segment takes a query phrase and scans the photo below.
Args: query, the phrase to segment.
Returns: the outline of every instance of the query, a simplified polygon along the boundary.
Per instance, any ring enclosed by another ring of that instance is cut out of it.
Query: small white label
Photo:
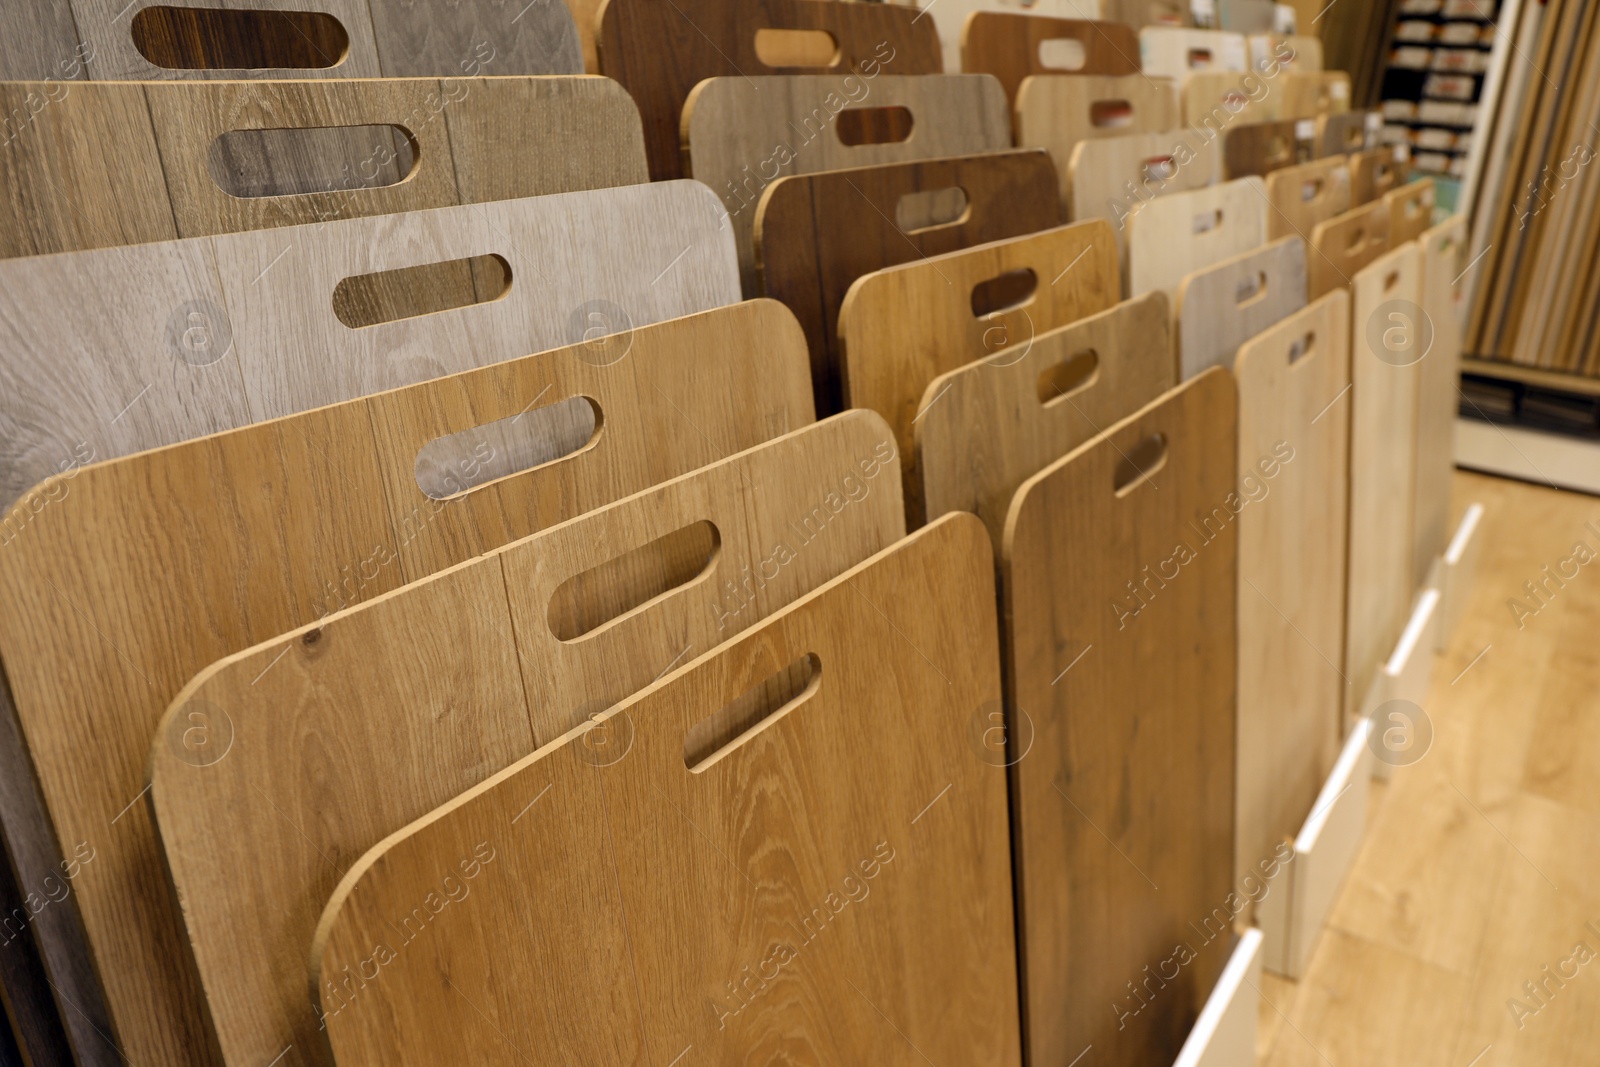
[[[1348,98],[1350,86],[1344,81],[1334,81],[1330,88],[1330,92],[1333,98],[1343,100]]]
[[[1365,121],[1365,128],[1372,133],[1376,133],[1381,130],[1383,122],[1383,118],[1380,112],[1373,111],[1367,113]]]
[[[1393,158],[1395,163],[1400,164],[1407,162],[1409,155],[1408,146],[1400,144],[1393,145]]]
[[[1315,121],[1310,119],[1304,119],[1296,121],[1296,139],[1306,141],[1312,140],[1315,136]]]
[[[1214,25],[1216,16],[1215,0],[1192,0],[1191,7],[1191,13],[1197,22],[1207,22]]]
[[[1295,8],[1287,4],[1279,3],[1274,5],[1274,33],[1291,36],[1297,32],[1297,13]]]

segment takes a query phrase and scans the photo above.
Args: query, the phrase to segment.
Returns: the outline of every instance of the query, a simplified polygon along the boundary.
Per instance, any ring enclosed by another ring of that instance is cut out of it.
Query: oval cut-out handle
[[[599,403],[582,395],[533,408],[515,415],[434,439],[420,448],[414,463],[414,477],[419,488],[429,499],[444,500],[457,497],[491,482],[563,460],[591,445],[598,437],[603,420]]]
[[[686,586],[710,575],[717,565],[721,544],[720,531],[711,521],[701,520],[633,548],[563,581],[553,593],[547,607],[547,622],[554,637],[563,642],[571,642],[609,627],[625,617],[644,612]]]
[[[1190,48],[1187,53],[1186,60],[1190,69],[1198,71],[1209,67],[1213,58],[1211,50],[1207,48]]]
[[[1350,126],[1345,133],[1345,145],[1348,151],[1358,151],[1365,143],[1365,129],[1361,126]]]
[[[510,264],[500,255],[488,254],[347,277],[338,282],[333,291],[332,303],[336,318],[346,327],[357,329],[490,302],[503,298],[509,291],[512,280]]]
[[[1365,243],[1367,234],[1364,227],[1357,227],[1351,233],[1347,243],[1347,252],[1351,252]]]
[[[1092,349],[1086,349],[1075,353],[1042,372],[1038,377],[1036,385],[1038,399],[1047,408],[1063,402],[1069,398],[1092,387],[1098,379],[1100,364],[1098,353]]]
[[[1304,181],[1301,187],[1301,198],[1303,202],[1309,203],[1319,198],[1325,192],[1327,183],[1321,178],[1312,178]]]
[[[1119,499],[1125,497],[1138,487],[1150,481],[1153,475],[1164,467],[1168,456],[1167,437],[1161,433],[1156,433],[1142,440],[1123,452],[1115,470],[1113,484],[1114,493]]]
[[[1022,268],[1009,271],[975,285],[970,295],[970,305],[974,317],[981,320],[1008,311],[1017,310],[1032,300],[1037,288],[1037,274],[1030,268]]]
[[[129,34],[136,51],[154,66],[172,70],[201,70],[328,69],[344,63],[349,51],[349,35],[340,21],[328,13],[311,11],[239,9],[161,5],[144,8],[132,17]]]
[[[683,749],[684,766],[693,773],[703,773],[764,730],[772,726],[812,697],[818,690],[822,675],[821,659],[814,653],[807,653],[751,688],[717,712],[695,724],[686,734]]]
[[[1177,174],[1177,163],[1172,155],[1153,156],[1144,160],[1141,165],[1145,178],[1150,181],[1163,182],[1170,180]]]
[[[1207,233],[1220,227],[1223,222],[1224,214],[1221,208],[1196,214],[1192,220],[1192,233],[1197,234]]]
[[[1082,70],[1087,62],[1087,51],[1082,41],[1076,38],[1063,37],[1041,41],[1038,47],[1038,57],[1041,67],[1050,70],[1074,72]]]
[[[1125,99],[1094,101],[1090,106],[1090,119],[1093,126],[1103,129],[1128,127],[1132,124],[1134,116],[1134,108],[1131,102]]]
[[[420,150],[410,130],[395,124],[231,130],[220,134],[207,149],[207,167],[212,180],[227,195],[242,199],[338,192],[344,194],[396,185],[412,177],[420,161]],[[285,168],[281,161],[294,160],[294,167]]]
[[[915,118],[906,106],[895,105],[874,108],[849,108],[840,112],[834,122],[836,134],[841,143],[849,147],[906,142],[911,137]]]
[[[1317,338],[1315,331],[1308,331],[1306,334],[1292,342],[1288,351],[1288,361],[1290,365],[1295,365],[1314,352]]]
[[[758,60],[766,66],[773,68],[830,68],[837,65],[841,57],[837,39],[826,30],[807,30],[764,28],[756,31],[754,45]]]
[[[904,194],[897,202],[895,212],[896,225],[904,233],[910,235],[966,222],[970,213],[970,200],[965,190],[957,185],[940,189],[922,190]]]
[[[1389,273],[1384,279],[1383,290],[1386,293],[1390,292],[1397,288],[1400,282],[1400,274],[1397,270]]]
[[[1251,275],[1241,280],[1236,287],[1235,296],[1236,305],[1241,308],[1249,306],[1265,298],[1268,288],[1268,275],[1263,271],[1258,271]]]

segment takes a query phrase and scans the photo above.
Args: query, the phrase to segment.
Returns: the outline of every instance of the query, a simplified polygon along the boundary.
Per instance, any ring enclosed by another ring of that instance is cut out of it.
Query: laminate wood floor
[[[1423,758],[1373,787],[1368,835],[1306,972],[1298,983],[1264,974],[1260,988],[1258,1063],[1264,1067],[1469,1067],[1594,1065],[1600,1057],[1600,731],[1600,498],[1457,471],[1453,488],[1455,517],[1475,500],[1486,507],[1477,586],[1446,653],[1438,658],[1425,711],[1435,727],[1432,746]],[[1542,605],[1528,595],[1527,582],[1543,585]],[[1591,563],[1579,566],[1573,552],[1586,544]],[[1547,582],[1545,567],[1577,576]]]

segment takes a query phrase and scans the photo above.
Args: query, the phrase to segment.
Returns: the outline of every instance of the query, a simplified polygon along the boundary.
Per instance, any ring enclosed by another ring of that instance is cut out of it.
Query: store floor
[[[1426,710],[1436,733],[1428,755],[1374,788],[1368,835],[1305,975],[1297,982],[1263,976],[1257,1062],[1272,1067],[1507,1067],[1592,1067],[1600,1062],[1600,499],[1458,471],[1454,489],[1457,515],[1473,500],[1486,505],[1478,582],[1466,615],[1437,665]],[[1563,568],[1571,575],[1579,557],[1592,559],[1562,586],[1549,581],[1542,608],[1523,587]]]

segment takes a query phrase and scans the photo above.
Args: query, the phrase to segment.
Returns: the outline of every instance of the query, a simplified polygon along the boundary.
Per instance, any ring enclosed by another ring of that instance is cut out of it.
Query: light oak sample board
[[[0,52],[0,80],[61,78],[63,65],[75,60],[97,81],[146,81],[170,79],[441,77],[482,74],[527,75],[583,73],[582,53],[572,15],[563,3],[538,3],[525,7],[508,0],[468,0],[446,4],[437,0],[320,0],[313,4],[260,0],[245,4],[173,5],[153,0],[22,0],[20,7],[71,9],[33,49]],[[7,11],[0,23],[9,35],[19,32],[15,19],[29,20],[29,13]]]
[[[1211,917],[1228,900],[1232,883],[1234,760],[1237,415],[1233,383],[1226,370],[1214,369],[1180,386],[1024,482],[1011,503],[1003,552],[1009,735],[1018,748],[1029,738],[1025,759],[1010,753],[1021,954],[1029,1062],[1067,1064],[1092,1043],[1098,1063],[1133,1066],[1173,1062],[1227,959],[1232,926]],[[1173,957],[1181,944],[1189,953],[1151,1011],[1118,1029],[1119,1013],[1143,1007],[1126,984]]]
[[[0,184],[11,191],[0,198],[0,258],[123,245],[636,183],[646,180],[639,115],[624,91],[603,78],[388,79],[269,82],[86,83],[82,84],[0,83],[0,104],[8,113],[33,94],[49,102],[0,157]],[[504,137],[513,125],[523,136]]]
[[[1163,26],[1154,26],[1140,29],[1141,67],[1147,76],[1173,79],[1180,84],[1192,73],[1218,70],[1242,73],[1248,70],[1248,53],[1245,38],[1240,34],[1209,30]]]
[[[1071,165],[1075,147],[1084,140],[1168,131],[1179,125],[1179,109],[1175,86],[1170,81],[1134,75],[1116,78],[1087,76],[1035,76],[1024,79],[1017,93],[1014,110],[1017,144],[1045,148],[1055,161],[1060,183],[1060,198],[1064,212],[1071,199]]]
[[[1191,73],[1183,84],[1182,97],[1186,123],[1197,126],[1207,122],[1215,128],[1236,124],[1312,119],[1325,112],[1342,111],[1348,107],[1349,91],[1348,79],[1341,74],[1295,72],[1281,67],[1274,75],[1254,68],[1251,72],[1211,71]]]
[[[1056,200],[1057,174],[1049,155],[1039,150],[1020,150],[833,171],[778,179],[767,191],[758,206],[754,234],[755,263],[761,293],[783,301],[794,311],[806,333],[819,415],[844,409],[836,327],[843,298],[854,279],[878,269],[979,244],[1055,227],[1061,221]]]
[[[1164,291],[1175,314],[1179,289],[1184,277],[1261,246],[1266,240],[1268,207],[1260,178],[1249,178],[1160,198],[1142,205],[1128,221],[1128,290],[1134,297],[1152,291]]]
[[[978,361],[933,379],[923,394],[915,434],[923,513],[912,518],[917,524],[951,511],[972,511],[985,521],[998,553],[1012,496],[1023,481],[1111,425],[1148,404],[1176,385],[1170,338],[1170,314],[1164,293],[1151,293],[1038,336],[1025,354],[1013,363]]]
[[[606,362],[586,343],[85,468],[43,484],[50,501],[0,554],[0,589],[14,610],[0,613],[0,657],[57,841],[91,841],[99,857],[80,872],[70,899],[82,920],[114,1024],[111,1035],[131,1062],[205,1063],[207,1043],[200,990],[185,963],[186,943],[142,793],[154,732],[169,701],[197,671],[234,652],[568,518],[795,429],[813,418],[802,335],[788,312],[774,301],[758,301],[635,329],[627,357]],[[476,486],[500,427],[522,415],[537,429],[565,417],[582,429],[574,409],[597,412],[561,459]],[[428,496],[419,480],[426,466],[446,466],[443,491]],[[447,436],[460,447],[425,465]]]
[[[1347,160],[1342,155],[1324,158],[1274,171],[1265,176],[1265,192],[1271,208],[1268,215],[1268,238],[1274,240],[1288,236],[1298,236],[1309,241],[1317,224],[1348,211],[1350,207],[1350,176]]]
[[[1183,27],[1193,25],[1193,17],[1189,3],[1184,0],[1101,0],[1101,17],[1122,22],[1137,29],[1149,26]]]
[[[1249,502],[1239,515],[1237,799],[1235,885],[1249,875],[1259,880],[1279,845],[1297,833],[1338,756],[1343,730],[1343,683],[1338,667],[1343,638],[1349,464],[1349,294],[1340,289],[1241,344],[1232,366],[1239,397],[1238,489]]]
[[[722,77],[755,78],[765,75],[826,74],[827,84],[806,101],[802,116],[823,105],[829,91],[852,99],[884,73],[902,76],[940,73],[944,70],[934,20],[913,9],[885,4],[838,3],[831,0],[677,0],[665,5],[656,0],[609,0],[600,11],[598,42],[600,73],[619,82],[636,100],[643,119],[651,179],[658,180],[688,175],[680,153],[680,121],[693,90],[703,80]],[[823,32],[833,39],[834,51],[812,67],[775,66],[763,61],[759,36],[773,30]],[[755,169],[774,152],[771,143],[738,162]]]
[[[1299,159],[1299,145],[1297,139],[1297,123],[1292,120],[1235,124],[1222,132],[1223,175],[1228,180],[1251,176],[1263,176],[1273,171],[1294,165]]]
[[[1386,193],[1400,186],[1406,179],[1408,168],[1408,155],[1403,149],[1389,146],[1351,154],[1349,158],[1352,178],[1352,206],[1360,206],[1381,198]]]
[[[1428,178],[1411,182],[1385,193],[1382,198],[1388,214],[1388,241],[1391,248],[1419,238],[1432,224],[1435,190],[1434,179]]]
[[[926,388],[934,378],[980,359],[1005,365],[1024,357],[1038,335],[1113,307],[1121,296],[1111,227],[1102,220],[1093,220],[889,268],[858,278],[844,298],[839,324],[846,404],[879,411],[894,429],[905,475],[908,515],[921,513],[913,431]]]
[[[986,66],[969,66],[968,48],[975,20],[1023,17],[1048,23],[1093,21],[1100,19],[1102,0],[952,0],[950,4],[919,5],[938,26],[945,71],[952,72],[976,73],[980,72],[999,73]],[[979,30],[981,48],[1012,42],[1014,37],[1027,32],[991,22]],[[1077,72],[1073,68],[1059,65],[1060,56],[1051,55],[1058,65],[1044,67],[1060,72]],[[1137,38],[1134,34],[1131,55],[1135,69],[1138,62]],[[1024,63],[1044,64],[1038,55],[1023,58]],[[1128,27],[1118,24],[1118,46]],[[1064,53],[1065,58],[1078,58],[1075,49]],[[1047,33],[1045,39],[1060,39]],[[1008,86],[1008,95],[1015,89]]]
[[[1387,205],[1379,201],[1361,206],[1317,224],[1313,230],[1308,253],[1308,299],[1314,301],[1336,287],[1349,286],[1357,273],[1389,249]]]
[[[1417,461],[1413,575],[1425,576],[1436,558],[1445,553],[1452,534],[1450,523],[1450,483],[1454,468],[1454,433],[1459,401],[1459,378],[1466,310],[1464,275],[1468,264],[1465,216],[1456,215],[1423,234],[1419,241],[1422,259],[1422,306],[1432,337],[1418,367]]]
[[[1324,69],[1324,50],[1320,37],[1312,35],[1251,34],[1246,37],[1252,69],[1263,69],[1262,64],[1270,64],[1275,61],[1290,69],[1297,71],[1320,71]]]
[[[1358,111],[1320,115],[1316,118],[1310,152],[1315,160],[1330,156],[1346,156],[1371,149],[1374,132],[1381,127],[1381,116],[1374,112]]]
[[[709,191],[690,181],[677,181],[73,253],[0,261],[0,342],[8,353],[0,371],[0,502],[9,505],[46,476],[107,459],[582,340],[594,341],[597,361],[624,352],[628,328],[737,302],[739,289],[730,235],[716,226],[721,209]],[[493,301],[351,329],[340,317],[337,294],[347,278],[495,255],[510,271],[510,288]],[[607,357],[599,333],[623,334]]]
[[[1001,704],[992,548],[978,519],[958,513],[912,535],[621,704],[603,722],[576,730],[377,845],[346,875],[325,910],[310,955],[332,1046],[341,1067],[437,1063],[457,1057],[488,1067],[526,1063],[517,1050],[552,1046],[585,1065],[663,1062],[691,1047],[709,1063],[750,1063],[782,1058],[827,1065],[906,1062],[920,1047],[952,1063],[1020,1065],[1006,778],[971,750],[972,721]],[[389,925],[464,857],[483,859],[464,903],[446,908],[408,943]],[[382,943],[391,953],[380,979],[346,995],[342,984]],[[763,963],[783,973],[740,996],[727,985]],[[627,731],[628,756],[599,767],[616,734]],[[593,1025],[595,1006],[605,1005],[607,1025]],[[441,996],[441,974],[460,995]]]
[[[979,11],[968,16],[961,34],[961,71],[965,73],[988,73],[998,78],[1012,103],[1022,82],[1028,77],[1057,75],[1122,77],[1140,74],[1138,32],[1121,23],[1098,21],[1083,17],[1057,18],[1034,13]],[[958,69],[947,62],[947,69]]]
[[[847,117],[862,110],[849,107],[841,79],[835,76],[768,77],[758,82],[743,78],[713,78],[696,85],[685,106],[683,125],[688,172],[722,197],[735,238],[746,295],[757,294],[753,235],[759,200],[767,186],[779,177],[1002,150],[1012,146],[1004,93],[993,78],[985,75],[883,76],[870,81],[855,79],[857,87],[871,87],[861,98],[869,109],[901,109],[909,114],[909,133],[902,122],[899,139],[849,145],[844,139]]]
[[[1127,135],[1082,141],[1074,148],[1069,165],[1070,196],[1064,208],[1067,217],[1074,221],[1100,217],[1112,223],[1120,253],[1127,250],[1127,218],[1142,206],[1165,197],[1214,185],[1219,177],[1218,154],[1211,145],[1193,146],[1189,132],[1169,132]]]
[[[1185,277],[1179,286],[1176,313],[1180,381],[1192,378],[1211,366],[1230,367],[1240,346],[1307,305],[1306,245],[1299,237],[1288,237],[1240,254]]]
[[[806,428],[619,501],[235,655],[204,670],[172,702],[151,754],[152,805],[217,1032],[230,1062],[265,1062],[289,1044],[298,1063],[331,1063],[306,984],[305,961],[323,906],[352,862],[383,839],[616,703],[900,539],[905,534],[898,465],[889,428],[874,412],[854,411]],[[210,763],[162,742],[197,709],[225,708],[234,738],[229,758]],[[340,748],[325,759],[307,758],[306,743],[332,715],[339,719]],[[333,793],[363,798],[327,818],[326,798]],[[468,631],[440,632],[440,618],[458,619]],[[747,596],[739,584],[760,573]]]
[[[1382,663],[1394,647],[1411,612],[1413,592],[1426,575],[1413,574],[1413,514],[1415,509],[1419,362],[1425,341],[1418,319],[1422,295],[1421,254],[1414,242],[1390,252],[1355,274],[1352,281],[1350,503],[1345,671],[1347,679],[1345,714],[1356,714]]]

